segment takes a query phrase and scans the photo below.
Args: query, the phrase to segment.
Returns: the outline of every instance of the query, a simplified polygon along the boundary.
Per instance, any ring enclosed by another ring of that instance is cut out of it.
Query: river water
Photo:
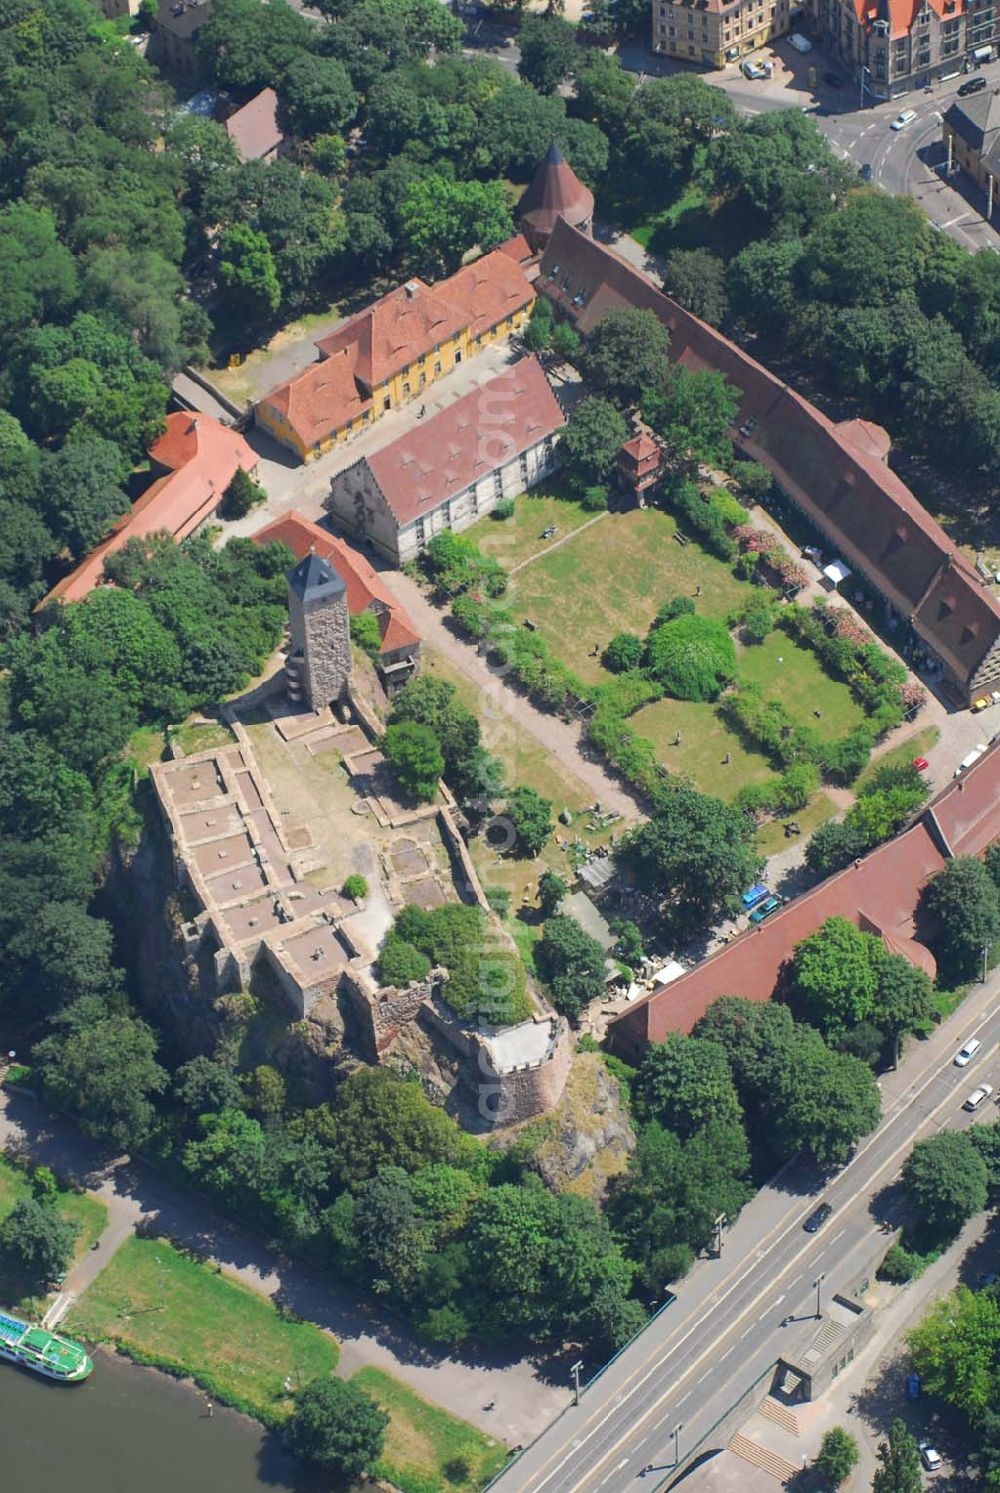
[[[104,1353],[96,1353],[93,1376],[80,1386],[56,1384],[0,1361],[0,1485],[12,1493],[59,1493],[188,1493],[303,1493],[308,1484],[296,1480],[296,1468],[270,1437],[250,1420],[217,1406],[209,1418],[202,1395],[167,1376]]]

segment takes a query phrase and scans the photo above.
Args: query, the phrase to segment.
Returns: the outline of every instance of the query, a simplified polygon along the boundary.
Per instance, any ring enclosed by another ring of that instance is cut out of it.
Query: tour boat
[[[40,1326],[33,1326],[5,1313],[0,1313],[0,1359],[16,1363],[49,1378],[65,1382],[78,1382],[88,1377],[93,1367],[92,1361],[82,1346]]]

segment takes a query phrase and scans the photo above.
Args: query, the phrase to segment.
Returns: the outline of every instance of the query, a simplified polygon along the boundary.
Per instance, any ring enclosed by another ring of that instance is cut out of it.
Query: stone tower
[[[292,704],[304,704],[316,711],[340,702],[344,696],[351,668],[350,626],[345,583],[330,563],[311,552],[287,575],[291,645],[285,669],[287,693]]]
[[[543,251],[559,217],[564,217],[569,224],[591,237],[594,206],[594,196],[575,174],[554,142],[543,161],[539,164],[529,185],[519,201],[516,212],[522,233],[534,252]]]

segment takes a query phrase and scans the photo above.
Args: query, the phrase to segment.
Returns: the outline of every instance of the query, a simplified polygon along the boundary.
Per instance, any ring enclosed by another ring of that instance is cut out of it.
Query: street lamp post
[[[862,110],[864,107],[865,85],[865,75],[871,76],[870,69],[862,63],[860,71],[860,91],[859,106]]]
[[[821,1307],[821,1290],[822,1284],[825,1279],[825,1272],[819,1275],[813,1283],[816,1291],[816,1308],[815,1315],[816,1319],[820,1319],[822,1314]]]
[[[679,1432],[684,1429],[684,1423],[680,1422],[675,1425],[671,1432],[674,1443],[674,1465],[676,1468],[679,1464]]]
[[[723,1229],[727,1216],[725,1213],[720,1213],[713,1222],[714,1242],[714,1252],[717,1257],[721,1258],[722,1250],[722,1239]]]
[[[583,1367],[583,1361],[578,1361],[572,1366],[571,1371],[574,1381],[574,1405],[579,1405],[580,1401],[580,1373]]]

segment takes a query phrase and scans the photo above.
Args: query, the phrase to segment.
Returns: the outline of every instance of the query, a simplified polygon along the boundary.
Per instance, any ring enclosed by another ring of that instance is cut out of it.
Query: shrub
[[[377,660],[381,649],[381,635],[378,620],[372,612],[365,611],[350,617],[350,635],[353,642],[373,661]]]
[[[731,465],[730,472],[743,498],[749,503],[762,502],[772,490],[773,478],[768,468],[759,463],[748,461],[734,461]]]
[[[369,887],[366,878],[358,873],[353,873],[345,879],[342,889],[343,895],[356,902],[360,902],[368,895]]]
[[[460,1015],[479,1017],[499,1026],[526,1018],[531,1013],[531,1002],[527,994],[523,967],[513,947],[499,942],[497,934],[489,938],[485,915],[479,907],[449,904],[428,912],[414,906],[404,907],[385,943],[397,937],[421,952],[433,964],[442,966],[449,972],[445,997]]]
[[[878,1278],[896,1283],[906,1283],[918,1277],[935,1258],[935,1253],[925,1255],[905,1248],[900,1242],[891,1246],[877,1272]]]
[[[496,503],[491,512],[491,517],[497,521],[505,521],[509,519],[514,515],[515,509],[515,500],[512,498],[502,498]]]
[[[648,647],[648,664],[651,674],[676,698],[697,701],[715,700],[725,683],[733,678],[736,668],[735,646],[727,629],[719,619],[690,615],[679,617],[657,628],[650,637]]]
[[[379,955],[378,964],[380,982],[385,985],[403,986],[426,977],[431,968],[431,961],[424,953],[392,931],[389,931]]]
[[[439,590],[451,594],[466,591],[475,586],[481,587],[488,595],[497,596],[504,594],[507,584],[506,572],[493,557],[487,555],[467,536],[446,529],[433,537],[419,559],[421,567]]]
[[[242,467],[238,467],[224,492],[220,510],[223,517],[227,519],[238,519],[247,515],[252,508],[266,501],[266,494],[263,488],[251,478]]]
[[[607,669],[614,673],[623,673],[639,667],[643,652],[643,641],[637,635],[627,632],[622,632],[615,635],[607,645],[602,655],[602,662]]]
[[[391,765],[403,791],[407,796],[417,801],[432,802],[436,796],[439,780],[444,770],[444,759],[437,736],[430,728],[415,721],[406,720],[388,727],[382,741],[382,749],[386,759]]]
[[[597,484],[586,487],[580,499],[581,508],[587,512],[596,512],[608,510],[608,492],[605,486]]]
[[[654,628],[683,615],[690,615],[696,611],[693,599],[687,596],[676,596],[663,603],[657,613],[652,626]]]
[[[509,915],[511,900],[511,893],[507,888],[493,885],[484,888],[487,899],[493,911],[502,919]]]
[[[842,1427],[833,1427],[824,1434],[815,1463],[816,1471],[836,1486],[845,1481],[859,1460],[859,1451],[854,1437]]]
[[[724,489],[718,488],[703,493],[693,481],[675,479],[664,487],[664,499],[667,507],[693,529],[706,549],[724,561],[730,562],[736,557],[737,547],[729,531],[731,527],[744,524],[748,517],[745,509]]]

